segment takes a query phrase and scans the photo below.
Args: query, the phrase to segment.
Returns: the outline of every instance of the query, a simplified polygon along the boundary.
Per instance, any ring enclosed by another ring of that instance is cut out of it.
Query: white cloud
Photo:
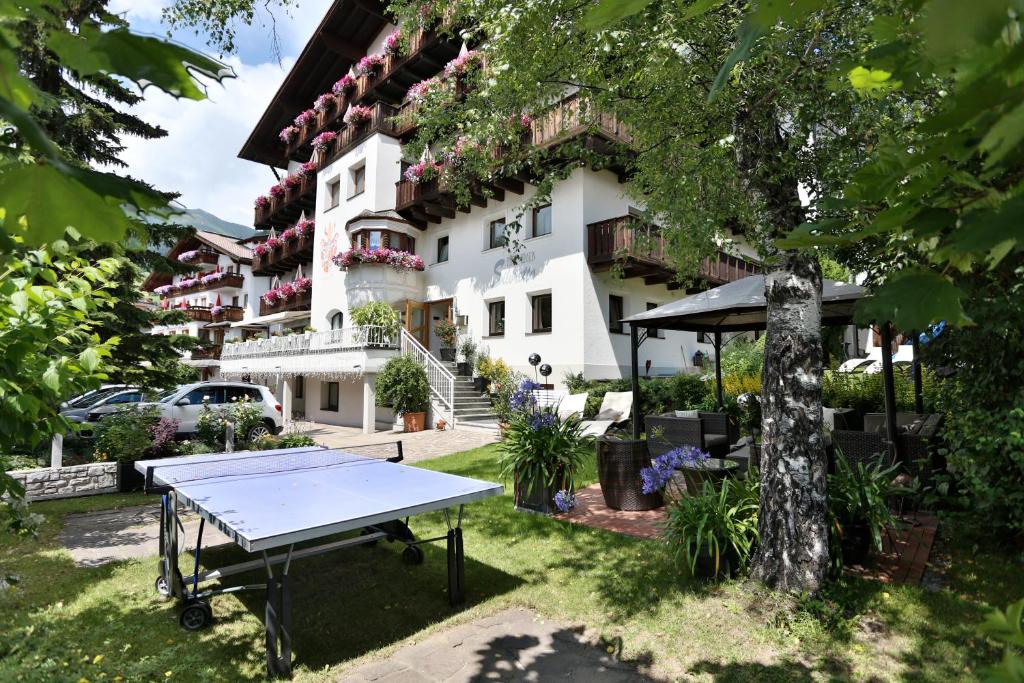
[[[130,22],[141,21],[148,22],[159,21],[164,7],[169,3],[165,0],[111,0],[107,10],[113,14],[123,14]]]
[[[237,154],[294,61],[291,57],[280,66],[275,63],[244,65],[236,57],[228,60],[239,78],[225,81],[225,86],[211,85],[208,101],[177,100],[152,88],[147,90],[145,100],[130,110],[148,123],[161,126],[168,131],[168,136],[158,140],[124,139],[128,147],[121,156],[132,176],[147,181],[161,190],[181,192],[180,202],[191,208],[202,208],[224,219],[247,225],[253,224],[253,200],[275,182],[273,174],[266,166],[237,158]]]

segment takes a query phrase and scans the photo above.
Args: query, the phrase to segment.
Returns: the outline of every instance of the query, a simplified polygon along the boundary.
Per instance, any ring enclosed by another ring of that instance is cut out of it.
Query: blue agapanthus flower
[[[704,462],[710,457],[708,453],[692,445],[684,445],[658,456],[652,460],[652,467],[641,469],[642,490],[644,494],[651,494],[664,488],[671,479],[675,471],[685,466],[691,466],[698,465]]]
[[[539,431],[543,429],[549,428],[555,425],[557,421],[557,415],[549,411],[542,411],[532,414],[530,417],[530,426],[532,431]]]
[[[510,407],[514,410],[521,410],[534,407],[536,404],[536,397],[533,392],[541,386],[528,379],[524,379],[517,389],[511,395],[509,401]]]
[[[574,494],[566,490],[559,490],[554,497],[554,501],[556,506],[562,513],[566,513],[573,509],[576,505],[576,500]]]

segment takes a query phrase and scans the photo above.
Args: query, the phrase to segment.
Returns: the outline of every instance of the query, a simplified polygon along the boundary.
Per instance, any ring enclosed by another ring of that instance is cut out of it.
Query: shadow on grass
[[[840,683],[852,680],[853,672],[848,663],[838,658],[821,658],[813,668],[802,662],[787,660],[774,664],[766,664],[754,662],[744,662],[722,663],[711,661],[701,661],[690,667],[690,673],[707,675],[717,683],[779,682],[794,683],[808,683],[826,681]]]

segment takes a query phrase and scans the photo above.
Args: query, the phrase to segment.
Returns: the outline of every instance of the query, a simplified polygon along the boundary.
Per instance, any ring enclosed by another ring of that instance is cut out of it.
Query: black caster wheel
[[[405,548],[402,553],[402,562],[407,565],[418,565],[423,564],[425,558],[424,551],[418,545],[410,545]]]
[[[211,624],[213,619],[212,610],[209,604],[204,602],[195,602],[186,606],[182,611],[179,617],[179,623],[182,628],[188,631],[198,631],[207,627]]]
[[[363,528],[360,534],[362,536],[366,536],[372,534],[377,533],[375,530],[367,528]],[[377,545],[378,540],[374,539],[376,540],[369,541],[363,544],[367,547],[372,547]]]
[[[170,588],[164,576],[161,575],[156,578],[154,585],[155,585],[155,589],[161,599],[166,600],[171,599],[171,593]]]

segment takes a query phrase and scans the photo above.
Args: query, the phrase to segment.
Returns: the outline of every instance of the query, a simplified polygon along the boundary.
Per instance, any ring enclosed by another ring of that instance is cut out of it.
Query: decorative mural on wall
[[[330,272],[334,265],[333,261],[335,257],[341,250],[341,230],[337,229],[333,221],[326,224],[326,229],[321,233],[320,256],[320,263],[322,270],[325,274]]]

